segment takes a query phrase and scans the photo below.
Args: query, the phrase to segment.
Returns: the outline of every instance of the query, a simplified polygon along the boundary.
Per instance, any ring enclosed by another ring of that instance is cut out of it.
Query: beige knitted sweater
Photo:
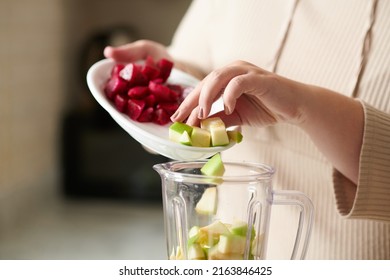
[[[243,127],[244,141],[222,155],[227,160],[263,162],[273,166],[277,170],[274,182],[275,189],[292,189],[304,192],[313,201],[315,209],[314,225],[306,259],[390,259],[390,0],[378,0],[372,32],[372,44],[361,80],[357,97],[363,102],[365,114],[365,129],[360,161],[360,171],[356,198],[353,205],[347,205],[343,198],[343,191],[346,184],[352,184],[347,179],[337,172],[312,143],[306,134],[294,126],[284,124],[260,129]],[[248,61],[268,70],[272,70],[276,51],[280,46],[288,21],[292,19],[288,35],[278,63],[277,73],[292,79],[329,88],[351,97],[359,70],[364,37],[370,22],[373,0],[300,0],[293,14],[294,0],[195,0],[186,14],[173,39],[170,51],[178,59],[192,63],[206,72],[238,59]],[[275,206],[272,213],[270,236],[268,247],[268,259],[288,259],[294,239],[298,213],[289,207]]]

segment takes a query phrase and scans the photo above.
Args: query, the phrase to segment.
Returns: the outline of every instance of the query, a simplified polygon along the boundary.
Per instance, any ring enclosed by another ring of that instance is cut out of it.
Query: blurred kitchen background
[[[151,167],[155,163],[167,161],[165,157],[149,154],[117,125],[97,104],[88,90],[85,79],[88,68],[95,62],[103,58],[102,53],[105,44],[117,45],[143,38],[169,44],[175,29],[191,0],[0,0],[0,259],[166,259],[161,197],[161,186],[159,177]]]

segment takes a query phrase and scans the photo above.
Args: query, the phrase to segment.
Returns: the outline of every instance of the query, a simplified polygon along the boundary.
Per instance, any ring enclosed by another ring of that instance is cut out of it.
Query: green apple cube
[[[188,256],[188,260],[202,260],[206,259],[206,255],[203,249],[199,244],[195,243],[188,247],[188,253],[187,251]]]
[[[227,254],[221,253],[218,249],[218,245],[216,245],[208,250],[208,254],[207,258],[210,260],[243,260],[243,254],[231,253],[225,253]]]
[[[227,131],[228,136],[230,140],[235,141],[233,142],[238,143],[242,142],[243,138],[243,136],[240,131],[236,130],[230,130],[232,131]]]
[[[225,126],[225,125],[221,118],[217,117],[211,117],[213,118],[208,118],[201,120],[200,125],[201,128],[206,130],[210,131],[210,127],[213,126]]]
[[[179,140],[180,143],[184,145],[191,146],[192,146],[192,143],[191,138],[187,131],[184,131]]]
[[[200,232],[204,232],[208,234],[209,235],[219,235],[217,236],[224,234],[230,234],[230,232],[228,228],[225,224],[218,220],[204,227],[202,227],[200,228]]]
[[[180,143],[180,139],[185,131],[189,134],[187,135],[191,135],[193,128],[193,127],[188,125],[184,123],[178,122],[174,122],[169,128],[169,138],[170,140],[175,142]]]
[[[211,144],[213,147],[220,146],[225,146],[229,144],[229,138],[226,130],[225,127],[217,126],[211,126],[210,128],[211,140]]]
[[[205,119],[201,121],[201,128],[209,131],[211,135],[211,146],[215,147],[216,146],[224,146],[229,144],[229,139],[224,122],[218,117],[215,117],[211,118]]]
[[[210,187],[206,189],[202,195],[202,196],[196,205],[195,209],[197,213],[202,214],[209,215],[213,215],[216,213],[217,207],[217,188],[215,187]]]
[[[216,221],[211,224],[200,228],[198,237],[196,241],[196,243],[200,244],[202,248],[207,249],[212,247],[218,243],[220,235],[225,234],[230,234],[229,230],[226,225],[219,221]]]
[[[240,221],[234,221],[231,227],[230,228],[231,233],[235,235],[242,236],[246,237],[246,236],[248,229],[248,225],[246,222],[242,221],[238,220]],[[251,237],[251,239],[253,239],[255,234],[255,231],[253,226],[251,232],[252,232]]]
[[[193,127],[193,129],[191,135],[192,146],[203,147],[210,147],[211,145],[211,135],[209,131],[208,130],[197,127]]]
[[[191,228],[188,233],[188,239],[187,243],[188,245],[192,245],[193,243],[197,242],[198,239],[200,234],[199,235],[200,230],[200,227],[198,226],[195,226],[191,227]]]
[[[223,254],[243,254],[245,249],[246,239],[246,237],[237,235],[230,234],[228,235],[221,235],[219,239],[218,246],[218,251],[222,253]]]
[[[208,176],[221,176],[224,174],[225,170],[224,163],[223,165],[222,159],[220,153],[218,153],[213,156],[202,166],[201,170],[200,170],[203,175]]]

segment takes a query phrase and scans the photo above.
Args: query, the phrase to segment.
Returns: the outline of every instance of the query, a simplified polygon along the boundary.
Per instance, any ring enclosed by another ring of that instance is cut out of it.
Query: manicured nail
[[[175,121],[175,120],[178,116],[179,115],[179,111],[178,110],[171,116],[171,120],[174,121]]]
[[[199,119],[203,119],[203,109],[204,108],[200,107],[198,113],[198,117]]]
[[[231,113],[231,111],[229,107],[225,105],[224,106],[224,111],[226,115],[230,115]]]

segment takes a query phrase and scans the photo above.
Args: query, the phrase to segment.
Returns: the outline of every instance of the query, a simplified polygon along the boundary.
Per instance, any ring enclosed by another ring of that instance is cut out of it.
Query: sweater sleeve
[[[177,60],[191,65],[199,69],[205,73],[209,72],[211,68],[211,60],[209,46],[209,31],[211,27],[210,24],[211,10],[209,5],[211,5],[209,0],[194,0],[191,4],[179,25],[174,35],[171,43],[168,49],[171,55]]]
[[[350,218],[372,219],[386,221],[390,221],[390,115],[383,112],[363,102],[362,103],[365,115],[365,119],[363,140],[360,158],[360,165],[358,185],[356,186],[339,172],[334,170],[333,175],[335,196],[338,209],[341,215]],[[348,201],[347,191],[351,186],[356,187],[356,193],[354,201]]]

